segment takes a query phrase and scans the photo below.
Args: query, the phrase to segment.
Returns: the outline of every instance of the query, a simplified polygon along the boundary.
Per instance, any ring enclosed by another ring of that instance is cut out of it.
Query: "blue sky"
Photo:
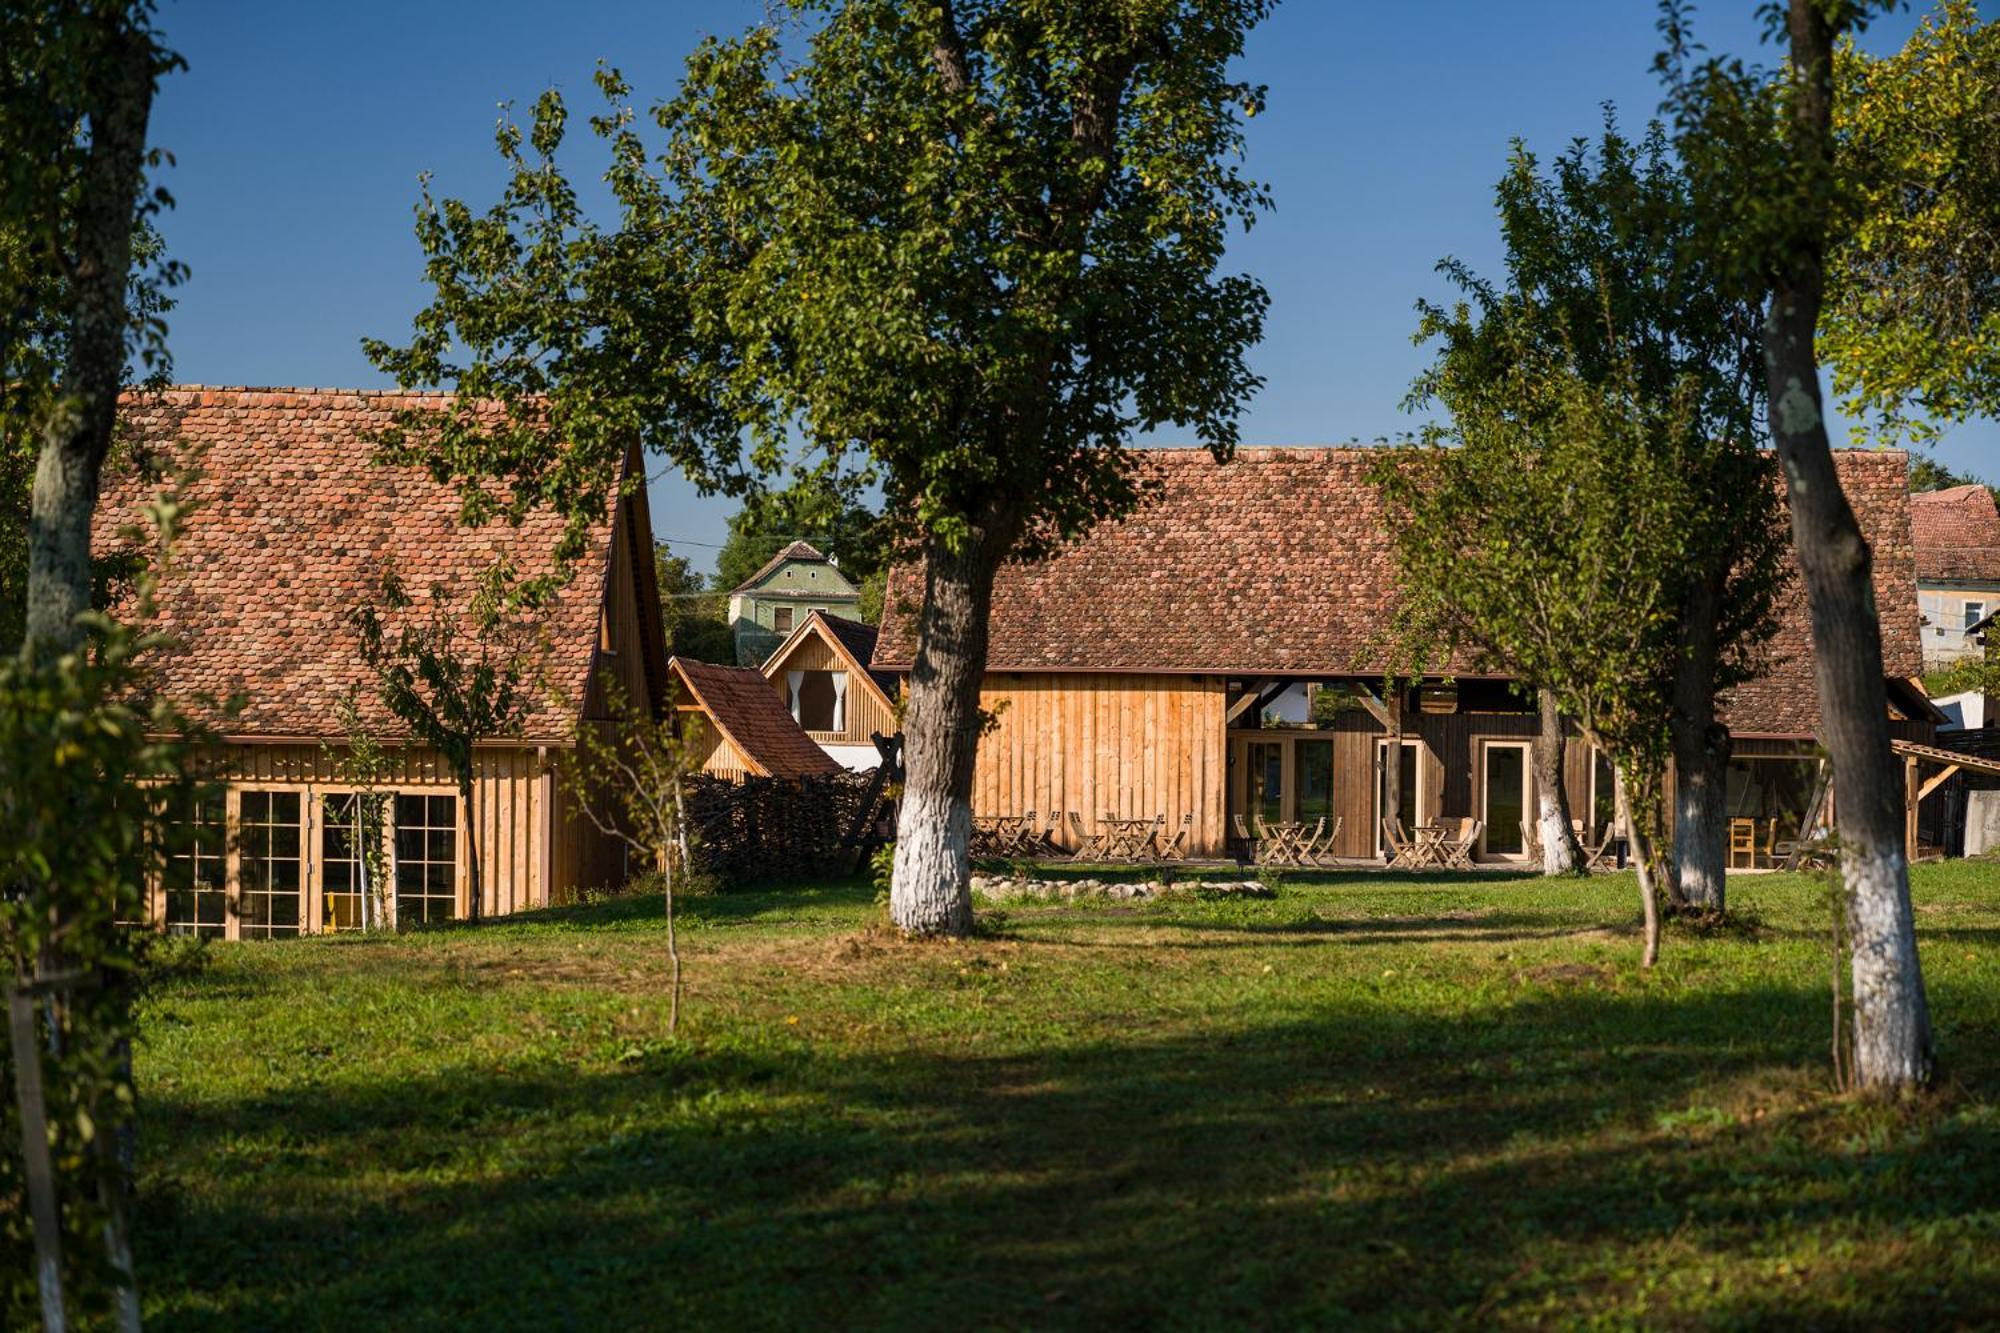
[[[168,82],[155,111],[154,139],[178,160],[164,179],[179,203],[163,224],[172,252],[192,270],[171,330],[178,379],[211,384],[376,386],[386,383],[359,352],[362,335],[401,338],[425,295],[411,222],[419,172],[433,172],[438,189],[483,207],[503,181],[490,142],[500,102],[526,104],[552,84],[584,103],[599,58],[623,68],[643,99],[668,93],[685,54],[704,32],[733,32],[763,14],[765,0],[634,0],[450,3],[164,0],[160,24],[191,67]],[[1514,135],[1547,154],[1596,129],[1606,99],[1635,127],[1655,111],[1660,93],[1648,67],[1657,44],[1651,0],[1436,0],[1423,6],[1349,0],[1289,0],[1251,39],[1243,74],[1270,87],[1269,109],[1252,124],[1250,170],[1272,186],[1276,210],[1233,247],[1233,266],[1259,276],[1273,295],[1267,335],[1253,362],[1268,383],[1245,414],[1246,443],[1297,444],[1379,439],[1412,427],[1398,405],[1422,358],[1410,342],[1415,299],[1445,294],[1432,266],[1447,253],[1494,271],[1498,267],[1491,191]],[[706,568],[734,502],[697,496],[676,474],[654,479],[655,530]],[[1696,22],[1711,48],[1758,54],[1752,0],[1709,0]],[[2000,426],[1984,421],[1955,431],[1937,450],[1943,462],[2000,480]],[[1897,46],[1915,21],[1908,13],[1877,25],[1870,47]]]

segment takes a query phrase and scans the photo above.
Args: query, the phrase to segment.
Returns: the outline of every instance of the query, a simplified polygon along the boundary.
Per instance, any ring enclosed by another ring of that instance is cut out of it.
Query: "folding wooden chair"
[[[1412,845],[1403,835],[1398,821],[1385,817],[1382,821],[1382,829],[1388,850],[1387,868],[1408,868],[1414,864],[1414,850]]]
[[[1232,816],[1234,830],[1238,841],[1243,850],[1245,858],[1253,863],[1257,861],[1260,844],[1260,840],[1252,835],[1243,815],[1239,813]]]
[[[1314,837],[1306,848],[1306,859],[1309,864],[1323,866],[1336,859],[1334,851],[1343,823],[1343,818],[1335,816],[1329,829],[1326,818],[1322,817]]]
[[[1450,868],[1470,869],[1473,863],[1472,858],[1479,837],[1484,827],[1483,821],[1473,818],[1462,818],[1461,823],[1461,836],[1447,848],[1447,863]]]
[[[1171,839],[1163,843],[1159,850],[1159,860],[1168,861],[1185,859],[1185,850],[1190,839],[1194,817],[1191,812],[1183,815],[1178,828]]]
[[[1580,841],[1579,846],[1584,858],[1584,867],[1586,871],[1609,869],[1607,862],[1607,856],[1614,839],[1615,823],[1606,823],[1601,834],[1593,843],[1587,836]]]
[[[1077,846],[1070,859],[1078,861],[1103,859],[1108,835],[1087,833],[1079,812],[1069,811],[1068,816]]]

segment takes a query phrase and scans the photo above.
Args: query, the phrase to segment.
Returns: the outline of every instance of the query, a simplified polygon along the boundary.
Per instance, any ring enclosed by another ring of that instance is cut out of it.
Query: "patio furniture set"
[[[1333,850],[1344,822],[1341,818],[1294,822],[1265,821],[1254,817],[1249,822],[1240,814],[1233,817],[1237,839],[1246,850],[1251,861],[1263,865],[1310,867],[1334,864],[1338,859]]]
[[[1383,820],[1383,837],[1389,851],[1388,866],[1392,869],[1470,869],[1484,821],[1469,817],[1428,824],[1418,824],[1406,833],[1399,820]]]
[[[1780,828],[1791,821],[1779,819],[1731,818],[1728,825],[1728,868],[1733,869],[1784,869],[1825,867],[1833,860],[1831,845],[1823,838],[1802,839]]]
[[[1571,826],[1584,859],[1585,869],[1590,871],[1623,869],[1627,858],[1627,840],[1617,830],[1617,824],[1609,822],[1603,825],[1594,840],[1589,826],[1582,820],[1572,819]],[[1520,825],[1522,845],[1531,859],[1539,860],[1541,856],[1539,830],[1533,822],[1524,820]]]
[[[1128,863],[1184,860],[1194,821],[1192,813],[1183,815],[1177,829],[1168,836],[1166,815],[1130,819],[1105,812],[1093,833],[1077,811],[1066,812],[1066,819],[1075,847],[1066,849],[1057,839],[1065,824],[1065,812],[1050,812],[1045,827],[1032,810],[1021,816],[975,816],[970,855],[985,859],[1022,859]]]

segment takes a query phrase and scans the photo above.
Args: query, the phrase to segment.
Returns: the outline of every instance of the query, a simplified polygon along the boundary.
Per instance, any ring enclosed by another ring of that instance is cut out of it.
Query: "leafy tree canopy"
[[[886,566],[889,546],[889,521],[865,502],[865,479],[855,474],[839,475],[828,470],[802,477],[783,490],[752,492],[729,522],[728,537],[717,558],[715,588],[725,593],[743,584],[790,542],[803,539],[836,561],[845,576],[859,584]]]
[[[1266,295],[1251,278],[1216,276],[1229,224],[1248,225],[1267,197],[1240,169],[1243,118],[1261,105],[1262,90],[1229,80],[1225,69],[1272,0],[934,0],[789,0],[778,17],[735,38],[703,41],[674,97],[641,112],[616,69],[598,71],[606,108],[589,122],[607,151],[616,222],[587,217],[559,160],[571,114],[557,91],[538,98],[528,125],[504,121],[496,139],[512,179],[487,211],[424,193],[417,228],[434,294],[405,346],[370,340],[367,353],[405,385],[456,384],[467,400],[453,413],[411,417],[383,440],[386,451],[460,480],[469,519],[552,505],[576,519],[574,555],[630,439],[639,438],[706,488],[737,492],[776,470],[798,441],[828,460],[868,459],[878,470],[890,510],[955,548],[983,523],[1019,534],[1026,554],[1134,502],[1128,436],[1172,421],[1224,451],[1235,443],[1238,406],[1257,383],[1243,356],[1260,331]],[[803,63],[788,59],[784,13],[807,23]],[[473,399],[504,405],[504,419],[479,414]]]
[[[1861,438],[1928,440],[1970,416],[2000,417],[2000,24],[1983,20],[1973,0],[1944,0],[1922,21],[1901,51],[1876,60],[1845,40],[1836,55],[1835,121],[1840,167],[1852,193],[1853,225],[1830,257],[1828,301],[1820,323],[1820,348],[1833,365],[1834,387]]]

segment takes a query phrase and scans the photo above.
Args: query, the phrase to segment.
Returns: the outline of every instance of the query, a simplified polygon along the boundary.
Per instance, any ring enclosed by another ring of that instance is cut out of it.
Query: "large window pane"
[[[398,925],[450,920],[455,916],[457,801],[455,796],[397,796],[395,840],[397,855],[395,875],[396,911]]]
[[[175,819],[167,825],[166,861],[164,869],[165,925],[168,932],[219,938],[225,934],[227,917],[226,870],[226,828],[222,800],[194,801],[185,819]]]
[[[1297,782],[1295,800],[1297,816],[1300,821],[1316,821],[1323,818],[1330,820],[1333,816],[1333,743],[1328,740],[1302,740],[1295,743]]]
[[[1484,794],[1485,848],[1490,855],[1518,855],[1523,849],[1521,825],[1526,813],[1526,748],[1506,745],[1490,745],[1484,748],[1483,790]]]
[[[330,931],[357,929],[364,925],[364,904],[367,892],[367,869],[361,853],[368,833],[362,826],[360,797],[352,792],[324,797],[321,827],[322,918],[318,927]]]
[[[1251,812],[1264,822],[1277,822],[1283,819],[1283,774],[1284,746],[1278,743],[1254,742],[1247,745],[1249,772],[1249,805]]]
[[[301,892],[303,881],[301,846],[302,799],[300,793],[245,791],[239,797],[239,937],[262,938],[299,935],[302,921]]]

